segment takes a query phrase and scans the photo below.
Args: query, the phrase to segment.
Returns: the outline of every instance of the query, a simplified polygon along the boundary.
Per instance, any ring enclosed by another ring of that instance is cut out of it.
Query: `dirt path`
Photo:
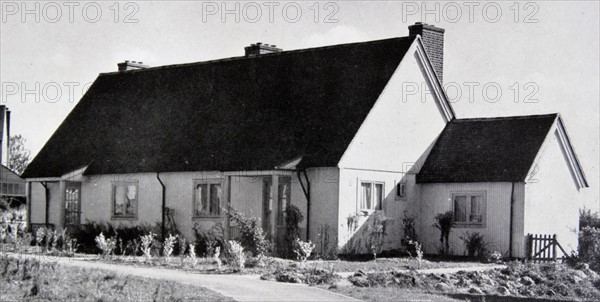
[[[101,269],[115,272],[119,274],[129,275],[173,281],[206,288],[239,301],[360,301],[353,298],[318,288],[304,285],[264,281],[259,279],[258,275],[217,275],[197,274],[170,269],[158,268],[125,266],[114,264],[87,261],[62,257],[45,257],[38,255],[21,254],[21,257],[34,258],[41,261],[49,261],[56,262],[61,265],[78,267],[90,269]],[[13,257],[20,257],[16,254],[8,254]]]

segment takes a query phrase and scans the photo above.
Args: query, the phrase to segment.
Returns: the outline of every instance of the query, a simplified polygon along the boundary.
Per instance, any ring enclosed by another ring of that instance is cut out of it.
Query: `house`
[[[459,225],[451,236],[465,230],[481,232],[503,252],[523,257],[526,232],[557,233],[560,240],[574,240],[564,229],[576,224],[578,189],[588,187],[559,115],[551,115],[489,119],[458,119],[442,88],[444,30],[430,25],[418,23],[409,27],[410,36],[284,52],[274,45],[258,43],[245,48],[245,56],[212,61],[150,68],[139,61],[119,63],[119,71],[101,74],[25,171],[28,187],[30,223],[66,227],[89,221],[107,221],[114,224],[163,223],[171,216],[184,236],[193,239],[193,228],[223,228],[225,238],[235,237],[236,228],[223,214],[222,208],[229,206],[261,219],[262,227],[278,248],[284,235],[284,209],[292,203],[305,213],[301,236],[318,243],[327,237],[337,253],[368,253],[370,227],[376,217],[386,217],[383,249],[401,249],[404,215],[416,216],[418,237],[429,254],[437,252],[435,228],[431,227],[434,214],[454,210]],[[464,248],[454,239],[453,253],[464,254]],[[425,97],[407,88],[426,87]],[[561,223],[541,223],[561,214]],[[526,175],[535,175],[536,184]]]
[[[17,174],[4,165],[0,165],[0,197],[5,198],[11,198],[15,200],[22,200],[24,205],[26,194],[26,181],[24,180]]]
[[[4,165],[0,165],[0,198],[7,202],[7,204],[14,207],[25,204],[26,198],[26,182],[16,173]],[[10,137],[10,119],[11,113],[5,105],[0,105],[0,159],[3,159],[4,142],[6,142],[6,149],[10,150],[8,144]],[[6,140],[4,135],[6,132]]]

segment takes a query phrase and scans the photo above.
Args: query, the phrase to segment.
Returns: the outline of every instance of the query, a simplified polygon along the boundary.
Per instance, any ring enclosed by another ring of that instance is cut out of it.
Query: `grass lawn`
[[[180,284],[180,283],[120,275],[112,272],[60,266],[55,263],[42,262],[30,259],[22,260],[9,257],[0,257],[0,301],[143,301],[234,301],[229,298],[201,287]]]

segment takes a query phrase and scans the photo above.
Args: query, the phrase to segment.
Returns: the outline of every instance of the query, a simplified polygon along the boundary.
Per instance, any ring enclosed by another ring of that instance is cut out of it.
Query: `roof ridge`
[[[134,73],[167,69],[174,68],[193,66],[223,62],[233,61],[247,59],[260,59],[264,58],[305,52],[330,49],[340,47],[349,47],[361,44],[373,44],[386,42],[394,40],[414,39],[414,37],[405,36],[403,37],[397,37],[382,39],[359,42],[344,43],[340,44],[322,46],[298,49],[284,51],[273,53],[263,54],[256,56],[249,57],[245,56],[241,56],[217,59],[195,62],[175,64],[165,65],[125,71],[113,71],[100,73],[100,75],[111,75],[127,73]]]
[[[461,122],[482,121],[486,121],[507,120],[524,119],[543,118],[556,117],[560,115],[559,113],[551,113],[549,114],[544,114],[522,115],[510,116],[488,117],[482,117],[468,118],[464,118],[454,119],[453,122]]]

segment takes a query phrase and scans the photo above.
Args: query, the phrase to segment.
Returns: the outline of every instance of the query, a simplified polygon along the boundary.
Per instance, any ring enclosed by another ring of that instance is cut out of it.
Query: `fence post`
[[[532,245],[533,243],[532,238],[532,234],[530,233],[528,233],[526,239],[527,237],[527,251],[526,249],[527,254],[526,255],[527,259],[531,260],[533,254],[532,253]]]
[[[555,263],[557,258],[556,254],[557,238],[556,234],[554,234],[552,240],[552,250],[553,256],[553,260]]]

